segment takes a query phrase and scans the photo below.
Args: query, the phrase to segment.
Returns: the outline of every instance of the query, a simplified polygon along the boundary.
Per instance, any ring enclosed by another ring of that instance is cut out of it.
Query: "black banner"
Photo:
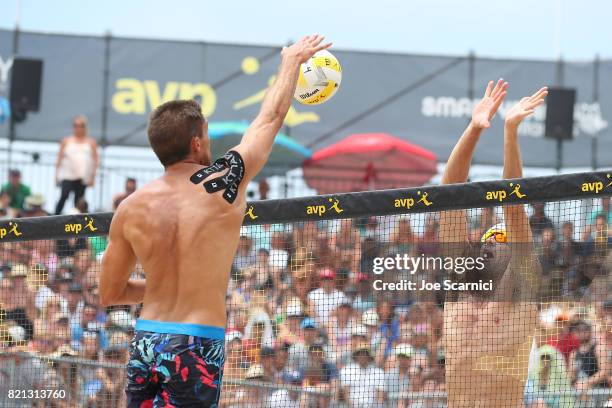
[[[491,207],[510,204],[521,204],[612,196],[612,171],[581,173],[522,179],[513,179],[400,189],[315,196],[299,198],[248,202],[244,221],[245,225],[292,222],[297,221],[364,217],[374,215],[386,215],[431,212],[446,210]],[[106,235],[109,231],[112,213],[94,213],[78,215],[41,217],[13,219],[0,222],[0,242],[65,238]]]

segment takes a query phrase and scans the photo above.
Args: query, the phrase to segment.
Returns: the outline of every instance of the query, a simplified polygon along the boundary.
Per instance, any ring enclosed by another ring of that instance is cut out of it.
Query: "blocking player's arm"
[[[452,151],[446,164],[442,178],[441,184],[447,184],[462,183],[467,181],[475,148],[483,130],[490,127],[490,122],[505,97],[508,84],[501,79],[493,86],[493,80],[488,83],[483,99],[474,108],[471,121]],[[462,251],[458,244],[468,242],[468,230],[466,213],[463,209],[453,211],[443,211],[440,215],[440,227],[439,238],[441,242],[451,244],[446,246],[445,251],[454,253]]]
[[[288,47],[283,48],[281,64],[275,81],[267,91],[262,104],[260,112],[243,137],[240,144],[233,149],[241,155],[245,163],[245,177],[247,182],[253,179],[264,166],[267,161],[272,149],[275,137],[279,130],[290,107],[296,87],[299,74],[300,65],[305,62],[318,51],[329,48],[331,44],[323,44],[324,37],[317,35],[304,37],[296,43]]]
[[[548,92],[545,86],[531,96],[522,98],[520,102],[509,110],[506,116],[504,138],[504,164],[503,177],[506,179],[519,178],[523,177],[521,156],[518,141],[518,128],[520,124],[525,118],[533,113],[537,107],[543,103]],[[510,205],[504,207],[504,211],[507,233],[509,242],[520,243],[532,243],[532,237],[527,215],[523,205]]]
[[[131,279],[129,278],[133,271],[136,264],[136,257],[131,245],[124,235],[125,207],[119,206],[113,217],[110,228],[108,245],[104,253],[102,264],[102,269],[100,279],[100,302],[103,306],[116,305],[137,304],[142,303],[145,292],[145,279]]]
[[[539,275],[539,263],[533,254],[532,247],[533,240],[528,218],[524,205],[507,205],[503,207],[508,241],[512,246],[514,267],[521,276],[521,281],[528,281],[528,284],[519,286],[528,289],[533,295],[537,291]],[[518,141],[518,128],[523,119],[532,114],[538,106],[542,104],[548,92],[545,86],[531,96],[523,98],[519,103],[509,110],[506,116],[504,138],[504,164],[503,177],[506,179],[519,178],[523,177],[521,156]]]

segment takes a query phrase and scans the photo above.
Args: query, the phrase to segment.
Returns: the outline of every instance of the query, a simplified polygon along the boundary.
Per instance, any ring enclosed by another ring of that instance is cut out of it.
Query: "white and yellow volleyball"
[[[332,98],[338,90],[342,79],[342,70],[339,62],[328,50],[321,50],[314,54],[307,62],[302,64],[296,89],[294,96],[296,100],[303,104],[312,105],[321,104]]]

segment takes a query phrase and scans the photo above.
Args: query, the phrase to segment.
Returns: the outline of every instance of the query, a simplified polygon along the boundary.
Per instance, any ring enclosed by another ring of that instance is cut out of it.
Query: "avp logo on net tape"
[[[508,193],[505,189],[492,191],[487,191],[485,197],[486,200],[494,200],[502,202],[508,197],[514,195],[520,199],[526,197],[526,195],[520,191],[521,185],[518,183],[515,184],[511,182],[508,186],[513,189]]]
[[[428,199],[428,192],[418,190],[417,194],[420,198],[416,202],[414,197],[409,196],[405,198],[399,198],[394,200],[394,208],[403,208],[410,209],[416,204],[423,204],[426,208],[434,203]]]
[[[252,205],[251,204],[245,214],[245,218],[246,217],[248,216],[251,220],[254,220],[258,218],[259,216],[254,213],[254,206]]]
[[[600,181],[592,182],[588,182],[582,183],[581,187],[581,191],[584,192],[594,192],[597,194],[605,189],[609,187],[612,187],[612,176],[609,172],[607,175],[606,173],[606,178],[611,181],[609,181],[604,187],[604,183]]]
[[[73,233],[78,235],[81,231],[86,229],[90,231],[90,232],[94,232],[98,230],[98,228],[94,226],[94,219],[85,215],[83,223],[69,223],[65,224],[64,229],[66,233]]]
[[[306,206],[306,215],[317,215],[320,217],[324,215],[328,211],[335,211],[336,214],[340,214],[344,211],[341,207],[338,199],[329,197],[328,200],[331,204],[328,208],[326,205],[316,205]]]
[[[0,228],[0,239],[4,239],[6,237],[11,234],[16,237],[18,237],[22,235],[18,228],[18,223],[11,221],[10,220],[7,227]]]

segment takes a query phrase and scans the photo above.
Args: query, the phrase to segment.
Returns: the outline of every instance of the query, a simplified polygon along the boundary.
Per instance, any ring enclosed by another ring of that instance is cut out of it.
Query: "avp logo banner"
[[[0,228],[0,239],[4,239],[6,237],[11,235],[15,237],[19,237],[23,234],[19,231],[18,223],[16,222],[10,221],[6,227],[4,227]]]
[[[253,205],[249,205],[248,209],[245,214],[245,218],[246,217],[248,216],[251,220],[254,220],[258,218],[259,216],[254,213],[254,207]]]
[[[592,182],[588,182],[582,183],[581,188],[581,192],[594,192],[597,194],[604,190],[612,187],[612,174],[606,174],[606,179],[607,179],[605,183],[600,181]]]
[[[506,198],[514,195],[515,197],[520,199],[526,197],[526,194],[522,193],[520,189],[521,189],[521,185],[518,183],[514,184],[512,182],[508,184],[510,190],[509,192],[504,189],[503,190],[487,191],[485,197],[485,199],[489,201],[493,200],[503,202]]]
[[[409,196],[405,198],[399,198],[394,200],[394,208],[401,208],[410,209],[414,206],[420,204],[424,207],[428,207],[434,203],[428,199],[428,192],[417,190],[418,201],[416,197]]]
[[[86,230],[90,232],[94,232],[98,230],[98,228],[94,226],[94,219],[85,215],[83,223],[69,223],[65,224],[65,229],[64,227],[66,233],[72,233],[78,235],[81,231]]]
[[[338,199],[329,197],[328,200],[331,205],[314,205],[306,206],[306,215],[317,215],[321,218],[326,212],[334,210],[336,214],[340,214],[345,210],[340,207],[340,203]]]

